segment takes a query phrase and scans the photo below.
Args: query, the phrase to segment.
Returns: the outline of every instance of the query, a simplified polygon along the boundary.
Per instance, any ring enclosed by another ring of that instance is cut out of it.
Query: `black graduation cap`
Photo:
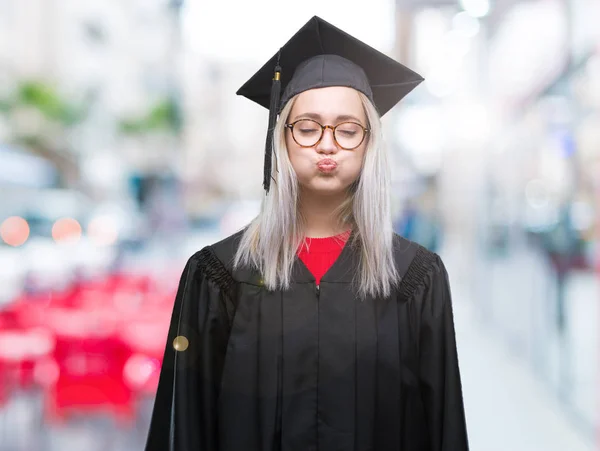
[[[422,76],[315,15],[255,74],[239,89],[237,93],[269,109],[269,122],[265,152],[265,160],[263,186],[269,192],[273,131],[277,116],[290,98],[309,89],[331,86],[346,86],[351,87],[365,94],[371,101],[382,116],[425,79]]]

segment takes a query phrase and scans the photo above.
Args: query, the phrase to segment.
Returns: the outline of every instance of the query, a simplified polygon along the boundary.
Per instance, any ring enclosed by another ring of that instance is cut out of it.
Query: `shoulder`
[[[216,265],[221,266],[225,269],[231,272],[232,265],[236,250],[243,231],[239,231],[210,245],[207,245],[190,256],[188,260],[188,265],[204,265],[208,263],[212,263]]]
[[[243,229],[235,233],[226,237],[219,241],[212,244],[207,247],[229,272],[232,272],[234,258],[241,239],[245,229]]]
[[[234,270],[233,265],[236,252],[245,229],[239,231],[203,248],[195,253],[191,258],[195,262],[199,269],[212,279],[217,277],[230,283],[236,282],[251,281],[256,278],[254,272],[247,268],[239,268]]]
[[[394,254],[395,260],[400,277],[399,292],[406,298],[411,297],[415,290],[421,286],[432,283],[437,278],[446,274],[445,266],[441,258],[438,254],[428,250],[423,246],[394,233]]]
[[[423,246],[415,242],[405,238],[395,232],[393,235],[393,250],[396,266],[400,275],[402,276],[409,272],[419,271],[420,272],[430,269],[440,257],[435,253],[430,251]]]
[[[239,233],[228,237],[214,244],[208,245],[197,251],[189,257],[185,266],[180,282],[180,288],[192,284],[202,285],[205,282],[209,282],[218,288],[219,292],[223,294],[221,300],[224,310],[230,319],[235,309],[235,301],[238,285],[236,279],[232,276],[231,269],[227,264],[230,259],[232,244],[231,244]]]

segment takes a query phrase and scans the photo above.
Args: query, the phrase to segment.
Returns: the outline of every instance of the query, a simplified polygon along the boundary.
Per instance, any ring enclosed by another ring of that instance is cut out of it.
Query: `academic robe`
[[[240,232],[197,252],[187,262],[177,292],[145,451],[466,451],[468,446],[448,275],[440,257],[421,246],[394,234],[394,257],[402,281],[388,298],[357,299],[352,283],[361,253],[351,245],[352,236],[317,288],[314,277],[297,256],[294,263],[291,289],[270,291],[264,287],[259,272],[249,268],[232,269],[232,260],[241,236]]]

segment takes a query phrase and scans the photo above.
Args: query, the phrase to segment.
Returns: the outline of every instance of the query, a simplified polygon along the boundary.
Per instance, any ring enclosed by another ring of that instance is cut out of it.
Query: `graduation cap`
[[[333,86],[345,86],[353,88],[366,95],[382,116],[425,79],[417,73],[320,18],[315,15],[255,74],[237,91],[237,95],[241,95],[270,110],[266,144],[263,186],[267,193],[270,187],[273,132],[277,116],[286,103],[294,96],[309,89]]]

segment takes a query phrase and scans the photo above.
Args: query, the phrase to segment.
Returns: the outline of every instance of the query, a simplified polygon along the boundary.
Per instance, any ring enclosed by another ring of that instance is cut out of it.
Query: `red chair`
[[[95,312],[69,312],[77,318],[77,326],[58,330],[56,346],[53,357],[57,370],[56,381],[47,388],[46,407],[46,415],[50,421],[61,421],[73,413],[83,414],[108,413],[122,422],[133,422],[135,417],[134,393],[124,379],[124,368],[131,354],[130,348],[113,334],[99,332],[114,330],[114,325],[106,327],[96,323]],[[51,368],[51,364],[46,362],[47,366]]]

